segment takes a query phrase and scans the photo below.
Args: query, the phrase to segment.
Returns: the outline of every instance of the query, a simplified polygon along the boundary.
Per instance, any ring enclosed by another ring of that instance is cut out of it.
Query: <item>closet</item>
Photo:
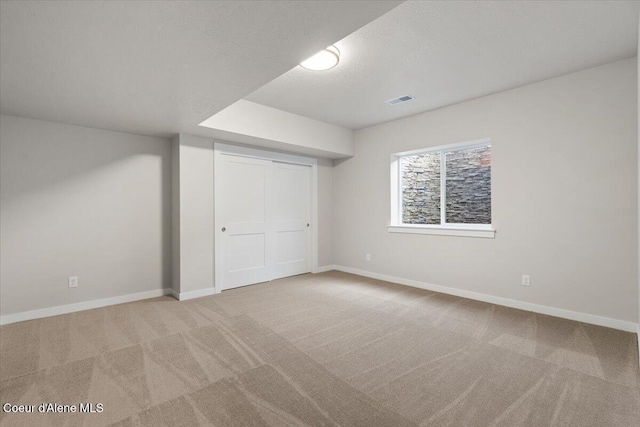
[[[218,289],[223,290],[310,272],[311,268],[311,166],[307,164],[298,164],[278,160],[218,151],[214,168],[215,198],[216,280]]]

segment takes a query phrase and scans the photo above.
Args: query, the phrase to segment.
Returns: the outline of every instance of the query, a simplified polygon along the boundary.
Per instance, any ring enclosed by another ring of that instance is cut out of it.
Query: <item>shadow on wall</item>
[[[171,205],[171,173],[169,140],[6,116],[2,116],[0,131],[0,190],[2,233],[2,314],[22,311],[170,287]],[[71,294],[68,290],[66,280],[69,275],[80,276],[80,287]]]

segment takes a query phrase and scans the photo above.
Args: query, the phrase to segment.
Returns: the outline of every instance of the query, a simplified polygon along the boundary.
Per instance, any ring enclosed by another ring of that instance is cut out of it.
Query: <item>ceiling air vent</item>
[[[410,95],[407,95],[385,101],[387,104],[391,105],[395,105],[397,104],[406,102],[414,99],[414,97]]]

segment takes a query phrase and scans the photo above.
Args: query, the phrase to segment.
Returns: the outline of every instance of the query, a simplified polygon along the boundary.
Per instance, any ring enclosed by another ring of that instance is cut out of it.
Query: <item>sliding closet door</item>
[[[215,167],[216,211],[215,225],[216,253],[216,287],[223,290],[309,272],[311,268],[310,224],[311,202],[311,167],[251,157],[220,153]]]
[[[310,272],[310,216],[311,184],[310,179],[311,167],[307,166],[273,162],[272,175],[273,212],[272,216],[274,233],[274,278],[280,278]]]
[[[216,239],[220,239],[219,249],[221,265],[215,267],[222,269],[220,290],[271,280],[273,276],[272,246],[273,247],[269,200],[270,200],[272,161],[223,154],[218,165],[220,169],[216,174],[216,179],[220,180],[216,186],[218,193],[216,197],[217,208],[216,225]]]

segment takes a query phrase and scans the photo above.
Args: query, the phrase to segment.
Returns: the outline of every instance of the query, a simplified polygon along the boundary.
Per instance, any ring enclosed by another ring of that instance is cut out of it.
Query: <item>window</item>
[[[476,237],[494,237],[491,216],[491,145],[489,140],[482,140],[417,151],[393,154],[391,161],[391,195],[391,224],[388,231],[430,234],[440,234]]]

